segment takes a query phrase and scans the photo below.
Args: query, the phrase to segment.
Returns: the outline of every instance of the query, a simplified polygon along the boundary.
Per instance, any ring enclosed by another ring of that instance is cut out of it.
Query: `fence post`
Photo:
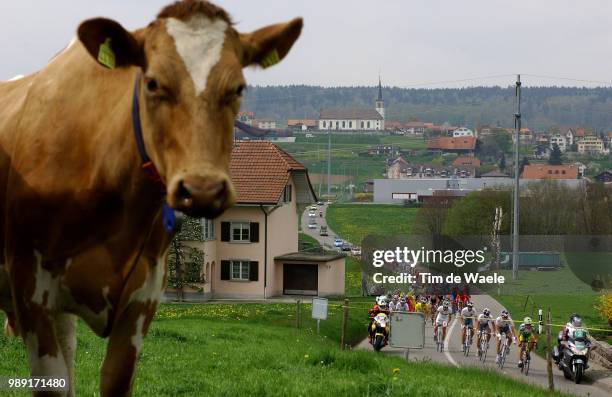
[[[347,326],[348,320],[349,301],[350,300],[346,299],[344,301],[341,333],[341,349],[343,350],[345,349],[346,333]]]
[[[300,329],[301,325],[301,318],[300,320],[301,312],[301,301],[302,300],[298,299],[296,301],[296,328],[299,329]]]
[[[547,317],[546,332],[547,346],[546,355],[547,361],[547,365],[548,385],[549,391],[554,392],[554,385],[552,367],[552,356],[551,333],[551,324],[552,324],[550,307],[548,307]]]

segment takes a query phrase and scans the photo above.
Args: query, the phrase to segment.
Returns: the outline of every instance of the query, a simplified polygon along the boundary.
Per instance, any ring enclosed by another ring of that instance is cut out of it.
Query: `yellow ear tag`
[[[280,62],[279,54],[278,53],[276,49],[270,51],[266,56],[260,63],[260,64],[263,68],[267,68],[276,64]]]
[[[115,54],[110,44],[112,39],[107,38],[104,43],[100,45],[99,49],[98,58],[98,62],[103,65],[110,69],[114,69],[116,62]]]

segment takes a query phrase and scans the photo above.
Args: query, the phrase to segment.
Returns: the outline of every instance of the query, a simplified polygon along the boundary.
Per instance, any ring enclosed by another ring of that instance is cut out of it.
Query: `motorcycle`
[[[389,317],[384,313],[378,313],[373,319],[370,330],[371,338],[370,342],[376,352],[380,351],[383,347],[387,345],[388,341],[389,331]]]
[[[585,331],[581,329],[576,329],[574,332],[573,338],[568,339],[565,343],[560,356],[557,346],[555,346],[555,357],[558,357],[558,366],[560,370],[562,370],[566,379],[573,379],[576,384],[580,383],[583,377],[585,370],[589,368],[588,363],[589,353],[594,348],[587,340]]]

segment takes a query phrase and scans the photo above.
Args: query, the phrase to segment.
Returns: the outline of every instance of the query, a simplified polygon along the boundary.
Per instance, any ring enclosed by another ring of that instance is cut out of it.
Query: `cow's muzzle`
[[[193,217],[204,217],[210,219],[217,217],[233,204],[234,196],[230,181],[227,177],[219,176],[186,176],[176,182],[169,193],[168,198],[169,203],[172,208]]]

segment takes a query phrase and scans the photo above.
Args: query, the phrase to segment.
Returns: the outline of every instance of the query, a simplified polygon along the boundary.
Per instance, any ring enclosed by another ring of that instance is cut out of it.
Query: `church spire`
[[[383,101],[382,92],[382,88],[380,74],[379,76],[378,94],[378,95],[377,101]]]

